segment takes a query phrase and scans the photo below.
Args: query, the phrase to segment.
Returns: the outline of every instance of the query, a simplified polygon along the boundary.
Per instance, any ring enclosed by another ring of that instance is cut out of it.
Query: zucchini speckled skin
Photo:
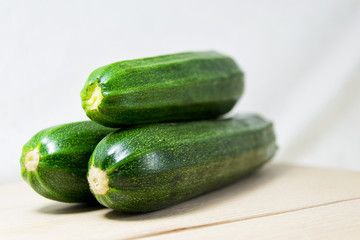
[[[93,193],[99,202],[105,206],[117,210],[127,212],[144,212],[156,210],[172,205],[230,184],[257,169],[272,158],[276,150],[275,135],[273,130],[272,123],[256,115],[240,115],[230,119],[172,123],[166,123],[132,127],[124,131],[111,133],[98,144],[90,158],[88,179]]]
[[[108,134],[117,129],[108,128],[90,121],[85,121],[60,125],[42,130],[32,137],[30,141],[23,146],[23,150],[20,162],[21,164],[21,173],[23,178],[36,192],[45,197],[54,200],[66,202],[86,202],[94,200],[89,188],[86,178],[88,162],[93,150],[99,141]]]
[[[106,126],[115,127],[121,125],[132,125],[148,123],[194,120],[214,118],[231,110],[242,94],[244,86],[243,74],[232,58],[216,52],[188,52],[140,59],[117,62],[97,69],[92,72],[81,92],[82,106],[90,119]]]

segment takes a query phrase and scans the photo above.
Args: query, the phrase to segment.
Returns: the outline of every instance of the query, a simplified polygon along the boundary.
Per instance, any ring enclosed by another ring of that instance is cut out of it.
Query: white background
[[[62,123],[87,119],[81,107],[79,93],[90,72],[100,66],[116,61],[184,51],[215,50],[232,56],[246,72],[246,92],[233,112],[258,112],[275,122],[280,149],[275,160],[299,164],[360,170],[360,0],[246,1],[212,1],[208,0],[174,1],[157,0],[147,1],[6,1],[0,0],[0,124],[0,149],[1,153],[0,182],[20,181],[20,170],[19,161],[22,145],[41,129]]]

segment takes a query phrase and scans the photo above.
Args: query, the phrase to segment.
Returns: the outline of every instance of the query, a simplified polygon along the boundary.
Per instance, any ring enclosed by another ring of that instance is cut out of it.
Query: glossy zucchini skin
[[[244,86],[243,73],[232,58],[216,52],[188,52],[140,59],[121,61],[99,68],[92,72],[81,92],[82,106],[89,118],[105,126],[114,127],[121,125],[131,125],[151,123],[206,119],[214,118],[231,110],[242,94]]]
[[[65,202],[84,202],[95,201],[91,193],[86,179],[88,162],[94,148],[102,138],[116,129],[106,127],[90,121],[84,121],[65,124],[52,127],[43,130],[34,135],[23,147],[22,155],[20,161],[22,178],[39,194],[49,199]]]
[[[175,204],[230,184],[257,169],[272,158],[276,151],[275,135],[272,123],[256,115],[239,115],[230,119],[156,124],[144,126],[136,126],[124,131],[111,133],[98,144],[90,158],[88,179],[93,193],[98,201],[105,206],[122,212],[144,212],[158,210]],[[92,181],[98,184],[103,182],[102,193],[97,193]],[[90,172],[95,170],[107,176],[98,178]]]

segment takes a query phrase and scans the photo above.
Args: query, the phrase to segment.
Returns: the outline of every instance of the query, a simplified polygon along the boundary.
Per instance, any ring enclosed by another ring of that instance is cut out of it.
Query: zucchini
[[[121,125],[132,125],[150,123],[195,120],[214,118],[231,110],[242,94],[244,85],[242,72],[232,58],[216,52],[187,52],[175,54],[117,62],[97,69],[92,72],[81,92],[82,106],[90,119],[105,126],[114,127]]]
[[[240,115],[233,118],[221,120],[209,120],[189,122],[167,123],[139,126],[134,126],[123,131],[116,131],[105,137],[96,147],[89,161],[88,179],[91,191],[102,205],[117,210],[127,212],[145,212],[161,209],[219,188],[231,183],[254,171],[272,158],[276,150],[275,135],[273,130],[272,123],[256,115]]]
[[[30,139],[23,147],[22,155],[20,160],[21,166],[21,174],[23,178],[36,192],[45,197],[54,200],[66,202],[85,202],[95,200],[90,192],[86,177],[88,162],[93,150],[100,140],[115,129],[105,127],[96,123],[88,121],[60,125],[45,129],[39,132]]]

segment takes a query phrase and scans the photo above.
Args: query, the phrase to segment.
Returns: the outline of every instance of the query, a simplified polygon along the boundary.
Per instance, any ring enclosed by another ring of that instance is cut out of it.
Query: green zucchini
[[[150,123],[194,120],[214,118],[231,110],[242,94],[244,85],[242,72],[233,59],[216,52],[189,52],[117,62],[97,69],[92,72],[81,92],[82,106],[90,119],[105,126],[114,127],[121,125],[132,125]]]
[[[21,174],[23,178],[36,192],[45,197],[54,200],[66,202],[85,202],[95,200],[90,192],[86,177],[88,162],[94,148],[101,139],[116,129],[108,128],[90,121],[85,121],[60,125],[42,130],[32,137],[23,147],[22,155],[20,160],[21,166]]]
[[[96,147],[89,161],[88,181],[92,192],[100,203],[107,207],[124,212],[145,212],[161,209],[230,184],[257,169],[272,158],[276,150],[275,135],[273,130],[272,123],[256,115],[240,115],[233,118],[221,120],[209,120],[188,122],[166,123],[132,127],[123,131],[116,131],[105,137]]]

